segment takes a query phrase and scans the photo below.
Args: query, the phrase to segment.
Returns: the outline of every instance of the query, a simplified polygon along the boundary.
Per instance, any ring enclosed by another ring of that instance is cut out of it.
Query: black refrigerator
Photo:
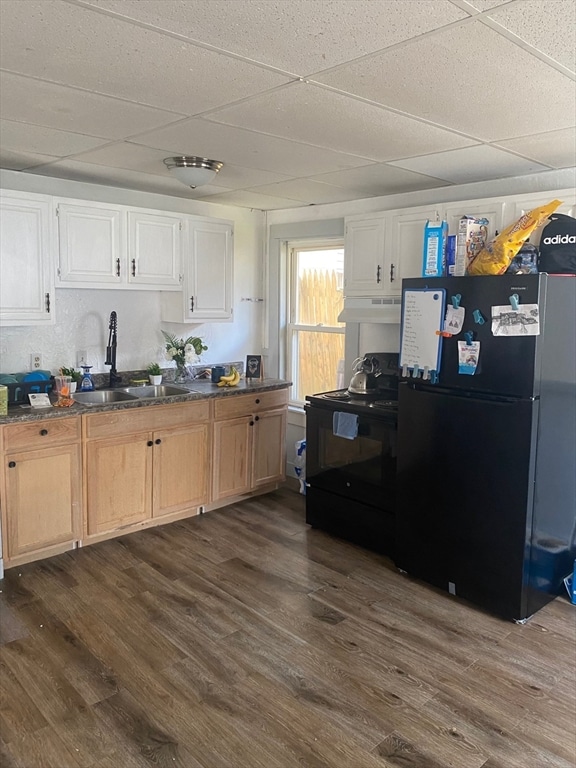
[[[464,308],[464,321],[455,334],[447,337],[445,308],[440,329],[431,328],[438,341],[438,366],[424,375],[418,365],[404,366],[399,392],[397,479],[398,493],[395,563],[399,569],[508,620],[524,621],[564,590],[563,580],[572,570],[575,556],[576,496],[576,277],[535,274],[403,280],[401,338],[407,349],[418,336],[409,331],[408,301],[431,290],[444,299],[447,307]],[[474,342],[480,343],[473,373],[464,373],[462,354]]]

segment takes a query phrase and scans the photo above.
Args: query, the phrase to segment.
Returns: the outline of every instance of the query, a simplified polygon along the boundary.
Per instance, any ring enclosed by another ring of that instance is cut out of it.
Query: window
[[[337,319],[343,308],[343,267],[344,251],[343,240],[333,241],[307,241],[303,243],[288,243],[288,260],[289,274],[288,287],[287,364],[286,369],[293,382],[291,403],[303,406],[306,395],[336,389],[338,385],[338,371],[343,367],[345,325]]]

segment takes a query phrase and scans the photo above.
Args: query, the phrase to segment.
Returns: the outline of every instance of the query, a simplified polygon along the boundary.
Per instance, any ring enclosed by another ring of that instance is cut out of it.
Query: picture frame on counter
[[[263,379],[262,355],[248,355],[246,359],[245,379]]]

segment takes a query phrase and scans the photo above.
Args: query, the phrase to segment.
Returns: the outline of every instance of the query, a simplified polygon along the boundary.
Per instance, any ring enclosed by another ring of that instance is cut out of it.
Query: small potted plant
[[[59,374],[62,376],[71,376],[70,390],[70,394],[74,393],[77,389],[77,385],[81,382],[82,378],[82,373],[74,368],[62,366],[59,370]]]
[[[149,376],[149,380],[152,385],[160,385],[162,380],[162,372],[160,367],[158,363],[150,363],[147,368],[147,372]]]

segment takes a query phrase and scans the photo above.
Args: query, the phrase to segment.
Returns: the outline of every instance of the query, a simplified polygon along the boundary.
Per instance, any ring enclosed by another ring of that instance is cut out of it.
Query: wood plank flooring
[[[181,522],[127,536],[8,571],[0,587],[0,766],[7,768],[572,768],[576,765],[576,611],[564,597],[558,598],[522,626],[505,622],[398,573],[389,560],[305,526],[303,498],[290,489],[283,490]]]

